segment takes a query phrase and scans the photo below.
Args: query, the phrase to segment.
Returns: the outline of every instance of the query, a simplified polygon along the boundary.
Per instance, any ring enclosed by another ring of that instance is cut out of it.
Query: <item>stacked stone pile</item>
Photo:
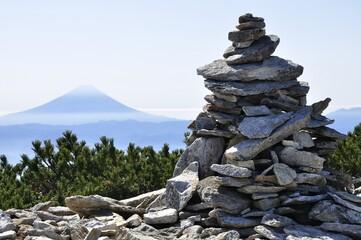
[[[99,196],[75,196],[66,198],[66,207],[53,207],[51,202],[40,204],[28,210],[11,209],[0,213],[0,239],[130,239],[206,239],[210,240],[253,239],[285,239],[289,240],[322,239],[361,239],[361,197],[355,194],[351,177],[342,173],[324,169],[327,155],[337,147],[337,140],[344,139],[344,135],[328,127],[333,121],[321,115],[330,102],[329,98],[308,106],[306,100],[309,89],[307,83],[298,81],[304,67],[290,61],[272,55],[280,41],[276,35],[266,35],[264,19],[246,14],[239,18],[237,30],[229,33],[228,37],[232,44],[224,53],[224,59],[217,60],[198,69],[198,73],[205,78],[205,86],[213,93],[205,96],[206,104],[203,111],[190,126],[192,133],[188,139],[188,145],[174,169],[174,177],[168,180],[166,188],[121,201]]]

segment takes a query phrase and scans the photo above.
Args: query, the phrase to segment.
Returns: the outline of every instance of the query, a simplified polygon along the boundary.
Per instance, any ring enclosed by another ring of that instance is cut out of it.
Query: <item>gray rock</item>
[[[279,109],[286,112],[291,112],[296,111],[301,107],[287,102],[275,99],[267,98],[265,98],[261,100],[260,104],[266,105],[267,107],[272,108]]]
[[[238,20],[240,22],[238,23],[243,23],[252,21],[257,22],[263,22],[264,20],[264,18],[260,17],[254,17],[253,14],[249,13],[247,13],[245,14],[240,16]]]
[[[286,239],[286,234],[279,233],[268,227],[267,227],[260,225],[258,227],[257,225],[254,229],[257,233],[266,238],[272,240],[281,240]]]
[[[3,232],[12,231],[10,230],[15,230],[16,228],[15,224],[14,224],[9,216],[0,210],[0,233]]]
[[[238,99],[236,96],[232,95],[223,94],[215,92],[214,94],[217,98],[230,102],[237,103]]]
[[[316,140],[315,142],[316,148],[325,149],[335,149],[339,146],[338,142],[332,141],[328,141]]]
[[[215,236],[214,240],[236,240],[240,238],[240,234],[235,230],[229,230],[229,231],[221,233],[216,236]]]
[[[351,239],[345,236],[340,234],[336,234],[324,231],[314,226],[298,225],[291,225],[289,226],[288,226],[283,229],[286,234],[293,235],[299,237],[309,237],[323,239],[327,240],[328,239],[347,240],[351,240]]]
[[[294,148],[298,150],[302,150],[303,149],[303,145],[302,147],[299,143],[289,140],[282,140],[282,145],[286,147],[290,147]]]
[[[173,176],[176,176],[182,173],[182,172],[191,162],[198,161],[199,165],[199,179],[202,179],[213,174],[213,172],[210,168],[212,164],[215,164],[219,163],[223,154],[225,145],[225,141],[223,138],[219,138],[213,137],[215,138],[198,138],[184,151],[176,165],[174,171]]]
[[[270,147],[303,128],[307,124],[310,119],[310,115],[311,109],[307,107],[303,107],[298,111],[296,113],[292,114],[291,119],[286,122],[276,130],[268,138],[262,139],[252,139],[241,142],[230,148],[226,150],[225,155],[227,159],[236,160],[246,160],[251,159],[258,155],[262,151]]]
[[[167,181],[166,188],[167,208],[173,208],[179,211],[183,209],[187,205],[188,201],[192,198],[194,192],[199,181],[198,174],[199,168],[199,164],[195,161],[190,164],[185,168],[181,174],[168,180]]]
[[[221,124],[227,125],[234,124],[235,124],[237,117],[234,115],[223,113],[215,111],[209,111],[208,113]]]
[[[318,127],[320,128],[316,128],[308,129],[309,132],[316,134],[322,137],[325,137],[334,139],[339,140],[343,140],[347,138],[347,136],[333,129],[326,127]]]
[[[256,80],[273,81],[283,81],[293,79],[295,79],[301,75],[303,71],[303,67],[289,60],[285,60],[276,56],[272,56],[259,63],[253,63],[238,65],[228,65],[225,60],[217,60],[207,65],[201,67],[197,69],[197,74],[203,76],[204,78],[217,80],[222,81],[238,81],[247,82]]]
[[[334,200],[337,203],[352,210],[356,211],[361,213],[361,206],[358,206],[353,203],[350,202],[343,199],[337,195],[332,193],[328,193]]]
[[[48,201],[46,202],[37,204],[31,208],[29,209],[32,211],[46,211],[55,204],[54,203],[53,201]]]
[[[242,110],[241,108],[226,108],[217,106],[213,104],[207,104],[203,106],[203,111],[207,112],[212,111],[222,112],[225,113],[230,114],[237,115],[237,116],[241,114]]]
[[[303,151],[299,151],[293,148],[289,147],[285,147],[279,154],[279,159],[280,157],[281,162],[285,163],[290,166],[297,167],[310,167],[317,170],[317,171],[321,171],[323,167],[324,159],[310,152]]]
[[[273,115],[272,111],[267,107],[263,105],[258,105],[260,106],[243,106],[242,109],[243,111],[248,117],[261,116]]]
[[[315,146],[314,142],[309,134],[305,132],[298,132],[293,134],[293,141],[297,142],[298,143],[302,146],[306,148],[309,148]]]
[[[275,129],[281,125],[286,121],[289,120],[292,114],[290,113],[284,113],[282,114],[265,116],[255,117],[248,117],[244,118],[242,122],[239,124],[238,128],[241,133],[245,136],[252,139],[257,138],[265,138],[269,136],[272,132]]]
[[[273,171],[277,179],[278,184],[282,186],[287,185],[293,182],[293,181],[297,176],[296,171],[291,168],[287,165],[282,163],[277,163],[279,164],[274,164]]]
[[[252,171],[246,168],[240,167],[235,166],[230,164],[213,164],[211,167],[212,170],[220,174],[227,176],[239,178],[247,178],[252,176]]]
[[[144,215],[144,222],[147,224],[153,225],[162,224],[166,224],[175,223],[178,219],[178,213],[176,209],[173,209],[170,208],[166,209],[154,212],[149,212],[145,214]]]
[[[128,227],[132,228],[140,226],[142,222],[142,218],[137,214],[135,214],[131,216],[125,221],[125,225]]]
[[[166,198],[166,194],[165,192],[161,194],[154,200],[154,201],[150,203],[146,210],[149,211],[158,211],[166,208],[167,202]]]
[[[192,130],[207,129],[211,130],[216,128],[217,124],[215,119],[208,113],[201,112],[197,117],[195,121],[195,129]]]
[[[197,136],[202,137],[211,137],[228,138],[232,138],[236,135],[235,134],[229,131],[223,130],[211,130],[201,129],[196,132]]]
[[[318,202],[327,198],[327,194],[321,194],[323,195],[305,196],[290,197],[282,201],[282,205],[301,205],[309,203]]]
[[[54,207],[49,207],[47,211],[52,214],[58,216],[68,216],[75,215],[76,213],[72,211],[67,207],[60,206],[56,206]]]
[[[332,124],[333,123],[335,122],[333,121],[335,120],[326,118],[322,120],[311,119],[311,121],[307,124],[306,128],[316,128]]]
[[[252,199],[255,200],[259,200],[269,198],[276,198],[278,197],[278,193],[255,193],[253,194],[252,195]]]
[[[122,205],[116,200],[106,197],[98,196],[100,195],[81,196],[72,196],[65,199],[66,206],[71,210],[83,216],[87,216],[95,211],[104,210],[110,210],[116,213],[127,215],[139,214],[140,215],[144,213],[146,209],[140,208],[135,208],[130,206]],[[39,212],[36,213],[39,215]]]
[[[325,186],[327,183],[326,178],[318,174],[308,173],[298,173],[294,181],[295,183],[300,184],[308,184],[320,186]]]
[[[353,202],[359,204],[361,204],[361,197],[357,196],[353,194],[347,193],[349,192],[336,191],[335,194],[345,200]]]
[[[258,185],[249,185],[245,186],[238,188],[237,189],[238,192],[249,194],[258,193],[277,193],[286,189],[285,187],[270,186]]]
[[[244,96],[255,95],[272,92],[276,90],[283,89],[294,86],[300,84],[296,80],[292,80],[279,82],[270,81],[252,82],[244,83],[246,82],[226,82],[210,80],[204,80],[205,87],[214,92],[217,92],[225,94],[231,94],[237,96]]]
[[[247,218],[236,216],[229,214],[224,211],[217,209],[212,211],[214,212],[214,214],[217,219],[218,222],[221,227],[234,228],[243,228],[252,227],[256,226],[260,224],[260,220],[259,219],[255,219]]]
[[[53,240],[63,240],[63,237],[60,235],[50,230],[43,230],[33,229],[29,229],[27,230],[26,230],[25,234],[31,236],[44,236],[49,238]]]
[[[195,225],[196,226],[191,226],[183,230],[182,234],[183,235],[179,238],[176,239],[182,240],[182,239],[186,240],[191,239],[200,239],[200,235],[203,229],[201,226]]]
[[[237,42],[232,42],[232,46],[236,48],[246,48],[250,46],[251,46],[254,41],[252,39],[251,41]]]
[[[253,160],[240,161],[225,159],[227,158],[223,158],[222,160],[222,164],[230,164],[234,166],[239,167],[246,168],[251,170],[255,170],[255,165]]]
[[[147,208],[151,202],[152,202],[160,195],[166,192],[166,188],[162,188],[162,189],[138,195],[138,196],[127,199],[120,200],[118,203],[122,205],[133,206],[131,207],[142,208]]]
[[[264,215],[261,221],[262,224],[272,227],[276,227],[278,228],[287,226],[297,224],[293,219],[283,216],[275,214],[268,214]]]
[[[198,194],[202,201],[206,203],[211,205],[215,208],[218,207],[226,210],[232,213],[237,214],[250,206],[250,200],[248,197],[236,192],[232,189],[219,185],[221,184],[217,181],[217,177],[212,176],[202,180],[198,183],[197,190]]]
[[[348,224],[336,223],[324,223],[320,225],[320,227],[321,229],[333,232],[338,232],[348,236],[352,238],[353,239],[361,239],[361,226],[359,225]]]
[[[248,178],[238,178],[223,176],[224,177],[218,176],[214,179],[222,186],[235,187],[240,187],[253,184],[254,182],[252,179]]]
[[[101,235],[101,231],[99,229],[93,228],[93,230],[92,228],[84,239],[85,240],[98,240],[98,239]]]
[[[263,28],[267,25],[263,22],[250,21],[242,23],[241,23],[235,27],[239,30],[252,29],[259,28]]]
[[[215,95],[206,95],[204,98],[207,102],[215,105],[219,107],[226,108],[236,108],[237,106],[235,102],[228,102],[228,101],[217,98]]]
[[[1,232],[0,235],[0,240],[4,239],[5,240],[10,240],[15,239],[16,235],[16,232],[12,230],[8,230],[10,231]]]
[[[245,30],[239,31],[240,30],[234,31],[232,31],[228,33],[228,40],[235,42],[241,42],[254,41],[265,35],[265,30],[263,29],[247,29],[249,30]]]
[[[330,98],[326,98],[326,99],[313,104],[312,105],[312,112],[315,114],[322,114],[322,113],[328,106],[331,101],[331,99]]]
[[[225,57],[228,64],[241,64],[258,62],[263,60],[269,57],[274,52],[280,41],[278,37],[274,35],[264,36],[259,39],[253,43],[250,47],[241,49],[235,48],[232,46],[227,49],[223,56]]]
[[[279,198],[265,198],[267,199],[263,199],[256,201],[253,202],[253,206],[263,211],[269,210],[273,208],[279,207],[281,202]]]

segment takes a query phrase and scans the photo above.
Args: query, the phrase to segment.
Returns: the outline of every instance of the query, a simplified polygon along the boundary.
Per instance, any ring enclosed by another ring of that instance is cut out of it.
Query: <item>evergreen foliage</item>
[[[346,140],[340,142],[338,147],[329,157],[328,165],[332,168],[345,172],[353,176],[357,177],[361,177],[361,123],[355,127],[353,133],[349,132]]]
[[[88,147],[85,141],[78,141],[77,136],[70,131],[65,131],[62,136],[56,140],[56,146],[49,140],[42,142],[37,140],[32,143],[35,155],[32,159],[25,155],[21,156],[21,163],[11,167],[5,156],[0,156],[0,209],[17,208],[26,208],[41,202],[52,200],[57,204],[63,205],[66,197],[74,195],[86,195],[97,194],[117,199],[127,198],[165,187],[166,181],[172,176],[174,167],[183,150],[173,150],[171,153],[169,147],[166,143],[158,153],[151,146],[140,148],[131,143],[125,151],[115,148],[113,139],[101,137],[99,143],[95,144],[93,148]]]

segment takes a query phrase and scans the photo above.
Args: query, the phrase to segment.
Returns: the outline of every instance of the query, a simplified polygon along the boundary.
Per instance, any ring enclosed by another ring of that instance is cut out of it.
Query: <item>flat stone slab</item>
[[[318,220],[324,222],[339,222],[351,224],[360,224],[361,220],[361,213],[342,206],[341,206],[330,201],[322,201],[316,204],[315,204],[311,211],[310,210],[309,217],[312,219]]]
[[[254,117],[248,117],[244,118],[242,122],[239,124],[238,128],[241,133],[245,136],[251,139],[260,138],[265,138],[269,136],[272,132],[275,129],[281,125],[286,121],[290,119],[292,113],[282,113],[282,114]]]
[[[254,229],[258,234],[266,238],[267,239],[276,239],[274,240],[282,239],[286,239],[287,235],[285,234],[279,233],[275,231],[271,228],[260,225],[258,227],[257,225]],[[289,240],[288,237],[287,240]],[[259,239],[258,237],[257,239]]]
[[[242,109],[246,116],[251,117],[260,116],[264,116],[273,115],[273,113],[267,106],[263,105],[258,105],[260,106],[243,106]]]
[[[217,60],[207,65],[201,67],[197,69],[197,74],[202,76],[207,79],[212,79],[222,81],[235,81],[248,82],[256,80],[273,81],[283,81],[288,80],[295,79],[302,75],[303,70],[302,66],[292,62],[292,61],[283,59],[275,56],[272,56],[259,63],[253,63],[238,65],[228,65],[225,60]]]
[[[269,93],[277,90],[284,89],[301,84],[295,80],[283,81],[281,82],[267,81],[247,82],[249,83],[241,82],[226,82],[210,80],[205,80],[204,83],[206,88],[214,92],[218,92],[224,94],[231,94],[237,96],[245,96],[256,95],[265,93]]]
[[[299,237],[308,237],[312,239],[325,239],[350,240],[352,239],[341,234],[339,234],[327,232],[318,228],[314,226],[300,225],[289,225],[291,226],[287,226],[283,229],[285,233],[291,235]],[[303,239],[308,239],[306,238],[300,238]]]
[[[319,186],[325,186],[327,183],[326,179],[322,175],[311,173],[298,173],[294,181],[295,183],[300,184],[307,184]]]
[[[241,42],[254,41],[265,35],[265,31],[264,29],[254,28],[256,29],[251,29],[243,30],[239,31],[239,30],[229,32],[228,34],[228,38],[230,41],[237,42]]]
[[[307,107],[303,107],[298,111],[291,115],[291,119],[286,122],[271,134],[268,138],[262,139],[252,139],[243,141],[233,146],[226,150],[225,155],[226,159],[237,160],[248,160],[253,158],[261,152],[265,150],[289,136],[303,128],[307,124],[310,119],[311,108]]]
[[[361,204],[361,197],[357,196],[353,194],[347,193],[349,192],[336,191],[335,194],[345,200],[360,204]]]
[[[301,205],[314,202],[318,202],[327,198],[327,194],[321,194],[323,195],[307,196],[299,196],[291,198],[288,198],[283,201],[282,200],[282,205]]]
[[[261,221],[262,224],[272,227],[283,227],[297,224],[293,219],[283,216],[275,214],[268,214],[264,215]]]
[[[263,36],[253,43],[250,47],[241,49],[232,46],[228,47],[223,55],[226,59],[227,64],[232,65],[238,64],[253,63],[261,61],[271,56],[277,47],[280,41],[278,37],[274,35],[268,36]]]
[[[201,129],[196,132],[196,134],[197,136],[202,137],[213,137],[228,138],[232,138],[236,135],[231,132],[224,130],[213,130]]]
[[[178,213],[176,209],[167,208],[169,209],[167,209],[162,210],[153,212],[149,212],[145,214],[144,215],[144,222],[147,224],[153,225],[162,224],[166,224],[175,223],[178,219]]]
[[[356,211],[361,213],[361,206],[358,206],[351,202],[347,201],[335,194],[329,193],[329,194],[335,201],[337,203],[352,210]]]
[[[317,170],[321,171],[322,170],[325,159],[320,157],[317,155],[313,153],[304,151],[299,151],[294,148],[290,147],[285,147],[279,154],[280,161],[290,166],[297,167],[310,167]]]
[[[252,171],[246,168],[240,167],[235,166],[230,164],[213,164],[211,167],[212,170],[220,174],[227,176],[239,178],[247,178],[252,176]]]
[[[354,239],[360,239],[361,235],[361,226],[359,225],[350,224],[336,223],[324,223],[320,225],[320,227],[321,229],[333,232],[338,232],[342,234],[346,235],[353,238]]]
[[[235,27],[239,30],[252,29],[259,28],[263,28],[267,25],[264,22],[250,21],[242,23],[241,23]]]
[[[215,180],[222,186],[236,187],[240,187],[253,184],[254,182],[252,179],[248,178],[237,178],[226,176],[217,176]]]
[[[256,185],[247,185],[249,186],[245,186],[238,188],[237,189],[238,192],[249,194],[260,193],[277,193],[286,189],[285,187],[270,186]]]
[[[245,228],[252,227],[256,226],[260,224],[260,220],[256,219],[240,217],[231,215],[232,214],[227,214],[226,212],[218,210],[216,210],[215,213],[214,213],[217,219],[217,220],[221,227],[234,228]]]
[[[309,129],[309,131],[318,135],[322,137],[326,137],[331,138],[338,140],[343,140],[347,138],[347,136],[333,129],[324,126],[324,127],[315,128]]]

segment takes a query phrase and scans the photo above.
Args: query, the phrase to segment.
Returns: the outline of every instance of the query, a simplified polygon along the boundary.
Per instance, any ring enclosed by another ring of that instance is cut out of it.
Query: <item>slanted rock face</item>
[[[281,40],[275,35],[266,35],[264,18],[246,14],[239,17],[239,25],[227,37],[233,42],[223,55],[225,59],[217,60],[198,69],[198,73],[205,78],[205,86],[213,93],[204,97],[207,102],[203,110],[189,127],[192,131],[188,146],[180,158],[174,170],[174,177],[168,180],[166,188],[121,201],[99,196],[75,196],[66,198],[67,208],[55,209],[50,202],[40,204],[28,210],[10,210],[0,213],[0,239],[130,239],[220,239],[361,239],[361,198],[345,191],[351,177],[322,168],[327,159],[327,154],[337,148],[337,141],[347,137],[326,126],[334,121],[322,116],[330,101],[329,97],[308,107],[306,99],[309,88],[308,84],[297,80],[304,70],[301,65],[272,55]]]

